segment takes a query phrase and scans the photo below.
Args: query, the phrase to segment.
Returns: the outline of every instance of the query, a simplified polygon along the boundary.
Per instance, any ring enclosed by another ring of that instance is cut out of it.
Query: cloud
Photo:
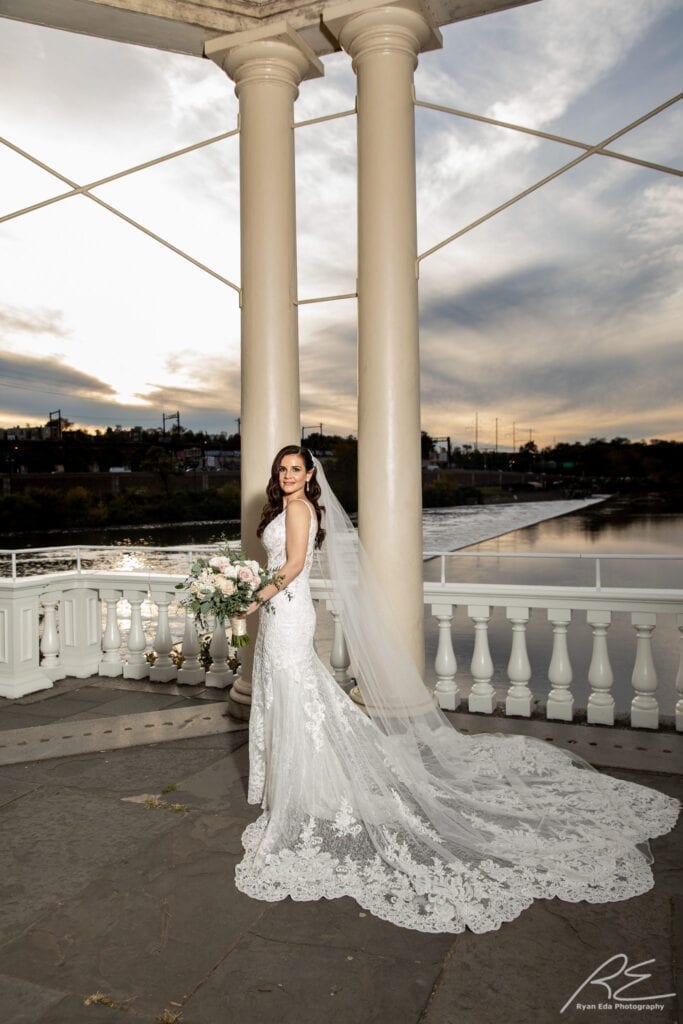
[[[51,336],[66,337],[69,333],[63,322],[65,314],[60,310],[49,309],[23,310],[18,307],[6,307],[0,309],[0,337],[15,334],[34,334],[39,335],[46,334]]]
[[[595,156],[420,264],[423,423],[434,434],[455,433],[479,411],[482,423],[522,421],[552,436],[680,435],[680,402],[672,385],[681,316],[680,243],[681,190],[674,178]],[[31,408],[43,420],[47,403],[68,404],[67,416],[91,423],[157,423],[163,411],[179,409],[184,426],[231,431],[239,411],[238,309],[234,293],[83,199],[72,199],[0,226],[0,277],[13,305],[0,310],[0,337],[7,352],[32,346],[35,363],[24,365],[23,388],[9,389],[12,412]],[[445,49],[420,56],[416,92],[423,99],[545,128],[594,143],[678,90],[680,14],[674,0],[602,0],[597,18],[594,0],[547,0],[444,28]],[[3,21],[0,42],[0,109],[4,134],[79,180],[89,180],[235,127],[237,106],[231,81],[210,62]],[[417,109],[419,248],[426,249],[578,154],[576,149],[441,114]],[[97,193],[235,282],[239,280],[239,141],[232,138],[104,187]],[[356,291],[356,119],[350,117],[296,129],[299,296],[311,297]],[[356,430],[356,303],[347,301],[299,307],[302,420],[344,433]],[[325,57],[325,79],[302,83],[295,111],[297,122],[353,108],[357,83],[346,54]],[[675,165],[681,112],[674,108],[621,139],[617,149]],[[4,204],[15,207],[62,189],[51,177],[0,149]]]

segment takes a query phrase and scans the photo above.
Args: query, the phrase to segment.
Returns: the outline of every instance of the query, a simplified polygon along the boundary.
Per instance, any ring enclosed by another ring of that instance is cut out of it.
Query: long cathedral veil
[[[637,809],[625,802],[619,813],[620,828],[615,830],[613,816],[603,817],[586,791],[584,768],[595,777],[595,771],[583,758],[530,737],[490,735],[482,739],[459,734],[436,703],[413,662],[392,619],[390,607],[351,520],[332,491],[320,461],[313,458],[324,511],[325,540],[319,553],[321,574],[331,583],[333,604],[340,617],[354,675],[369,716],[379,730],[391,765],[407,788],[418,811],[438,839],[439,855],[479,863],[485,858],[556,872],[567,854],[567,876],[587,877],[591,870],[577,869],[576,850],[610,850],[612,855],[652,859]],[[578,780],[574,799],[567,791],[567,772],[573,765]]]

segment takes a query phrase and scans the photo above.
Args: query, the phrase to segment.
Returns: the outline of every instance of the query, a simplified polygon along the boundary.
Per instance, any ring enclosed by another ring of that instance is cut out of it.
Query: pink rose
[[[250,569],[245,567],[246,568],[240,568],[238,576],[241,581],[248,583],[253,583],[254,579],[254,575]]]

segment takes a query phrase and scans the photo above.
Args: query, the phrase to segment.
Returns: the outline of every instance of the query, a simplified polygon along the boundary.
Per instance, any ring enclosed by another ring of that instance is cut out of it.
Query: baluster
[[[438,645],[435,660],[435,668],[437,676],[437,682],[435,690],[435,697],[441,709],[454,711],[460,706],[461,696],[455,679],[457,670],[457,662],[453,646],[451,627],[454,615],[454,604],[432,604],[431,610],[438,623]]]
[[[609,657],[607,641],[607,631],[611,622],[611,611],[593,610],[587,612],[587,621],[592,627],[593,638],[592,653],[588,676],[591,691],[587,706],[587,720],[589,724],[613,725],[615,716],[615,701],[610,692],[614,679]]]
[[[490,606],[483,606],[472,605],[467,608],[469,618],[473,619],[475,634],[473,655],[471,662],[471,671],[473,682],[468,701],[469,712],[475,712],[492,713],[495,705],[495,690],[491,684],[494,668],[489,649],[488,634],[488,624],[490,620]]]
[[[532,695],[528,685],[531,674],[531,668],[527,652],[526,641],[526,630],[530,615],[528,608],[508,607],[505,612],[512,625],[512,641],[510,657],[507,668],[510,684],[506,700],[506,715],[516,715],[530,717],[531,711]]]
[[[116,677],[123,673],[123,659],[121,653],[121,636],[118,621],[117,603],[121,597],[121,591],[103,590],[99,594],[106,607],[106,617],[105,628],[102,641],[102,647],[103,655],[99,663],[98,672],[99,676]]]
[[[678,670],[675,683],[677,692],[680,695],[675,708],[675,715],[676,729],[683,732],[683,615],[677,615],[677,627],[680,635],[679,640],[680,653]]]
[[[201,649],[195,620],[191,613],[186,611],[185,616],[184,633],[182,643],[182,664],[178,671],[178,683],[185,685],[195,685],[205,682],[205,670],[199,659]]]
[[[57,614],[62,596],[62,592],[50,592],[41,596],[41,605],[43,609],[43,630],[40,645],[40,651],[42,656],[41,667],[53,681],[64,678],[66,674],[61,665],[60,654],[60,638],[57,623]]]
[[[548,719],[557,719],[572,722],[574,701],[570,688],[573,676],[567,643],[567,632],[572,614],[569,609],[548,609],[547,616],[553,627],[553,649],[548,674],[549,681],[552,687],[547,702],[546,715]]]
[[[632,677],[632,687],[637,692],[631,703],[631,726],[636,727],[657,729],[659,725],[658,703],[654,695],[657,685],[657,677],[652,655],[651,637],[656,625],[656,616],[651,613],[633,612],[630,619],[636,631],[637,640],[635,662]]]
[[[206,687],[226,688],[232,683],[233,674],[227,663],[227,659],[229,655],[229,644],[227,639],[225,619],[216,619],[209,649],[212,661],[210,669],[206,674]]]
[[[333,670],[333,674],[336,681],[343,686],[349,681],[349,675],[350,659],[339,614],[328,605],[334,624],[333,640],[330,657],[330,664]]]
[[[131,621],[127,647],[128,651],[123,668],[123,678],[141,679],[147,677],[149,673],[149,664],[145,656],[146,642],[142,622],[141,606],[146,597],[145,592],[125,590],[122,595],[129,602],[131,610]]]
[[[161,590],[152,590],[151,596],[157,607],[157,628],[154,643],[154,650],[156,654],[156,660],[150,669],[149,676],[151,681],[168,682],[177,678],[178,668],[174,665],[171,655],[173,646],[169,623],[168,608],[173,596],[172,593]]]

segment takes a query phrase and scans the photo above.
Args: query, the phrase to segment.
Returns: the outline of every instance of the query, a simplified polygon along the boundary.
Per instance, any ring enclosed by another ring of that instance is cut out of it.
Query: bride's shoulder
[[[293,498],[286,504],[285,511],[287,514],[287,518],[292,515],[304,518],[305,515],[313,516],[315,510],[311,503],[310,503],[303,498]],[[308,509],[308,514],[303,510]]]

